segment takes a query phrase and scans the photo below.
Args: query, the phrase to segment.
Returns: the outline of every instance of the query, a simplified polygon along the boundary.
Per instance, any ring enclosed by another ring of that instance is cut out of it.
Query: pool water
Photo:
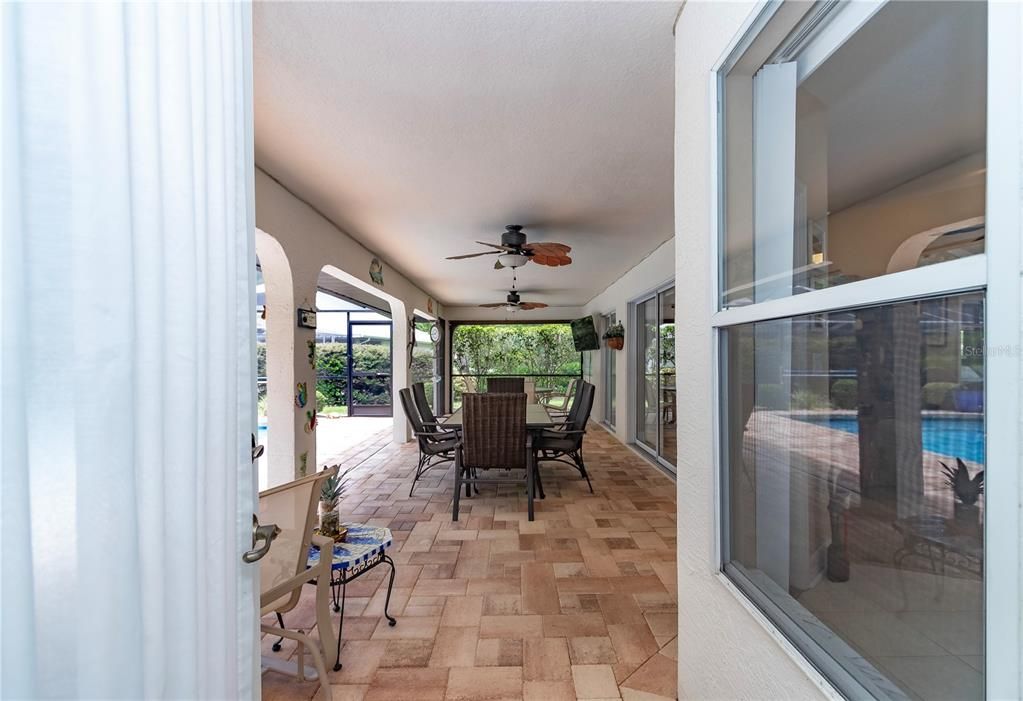
[[[984,427],[983,416],[959,418],[922,417],[922,442],[924,450],[951,457],[956,457],[983,464],[985,461]],[[858,419],[853,416],[800,416],[800,420],[858,435]]]

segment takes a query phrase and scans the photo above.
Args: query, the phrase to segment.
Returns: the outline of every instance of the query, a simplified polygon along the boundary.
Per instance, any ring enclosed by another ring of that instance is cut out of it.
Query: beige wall
[[[591,372],[596,389],[592,416],[598,420],[607,421],[615,425],[615,434],[623,443],[634,440],[635,411],[630,402],[636,386],[629,369],[635,367],[635,328],[629,317],[629,305],[632,300],[672,280],[674,274],[675,242],[673,238],[665,242],[646,258],[615,281],[588,303],[584,309],[586,314],[597,316],[613,312],[625,328],[625,345],[621,351],[614,351],[611,356],[616,364],[616,397],[615,406],[617,417],[604,417],[605,391],[603,370],[604,354],[600,352],[594,354]],[[686,314],[685,304],[676,302],[677,315]]]
[[[731,590],[720,575],[716,544],[718,509],[713,406],[715,376],[711,323],[713,305],[711,272],[717,267],[710,246],[717,234],[710,219],[714,206],[711,162],[714,124],[711,119],[711,71],[731,41],[741,30],[754,5],[747,2],[725,3],[687,2],[676,26],[675,251],[678,310],[676,324],[679,406],[678,441],[679,680],[681,697],[699,699],[797,699],[820,698],[823,692]]]
[[[272,432],[268,468],[269,486],[280,484],[316,467],[315,432],[305,432],[306,412],[315,410],[315,391],[308,391],[308,405],[299,409],[294,402],[295,383],[305,382],[310,389],[315,387],[315,369],[308,360],[308,342],[314,339],[314,330],[297,328],[295,307],[314,308],[318,276],[324,268],[377,299],[378,305],[389,309],[393,321],[392,336],[393,351],[392,388],[395,398],[393,439],[400,442],[409,440],[408,426],[397,400],[397,390],[408,384],[407,324],[415,309],[427,310],[429,296],[383,261],[384,285],[375,285],[368,274],[374,254],[294,195],[258,167],[255,176],[257,247],[267,286],[268,416]]]

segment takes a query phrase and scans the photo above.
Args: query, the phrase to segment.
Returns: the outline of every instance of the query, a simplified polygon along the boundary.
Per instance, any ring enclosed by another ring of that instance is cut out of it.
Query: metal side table
[[[334,544],[331,572],[331,583],[334,612],[340,612],[337,640],[337,652],[333,670],[337,671],[341,669],[340,656],[347,584],[384,562],[391,567],[384,609],[384,614],[390,626],[395,626],[397,622],[388,612],[395,575],[395,563],[385,552],[393,543],[391,531],[387,528],[373,527],[356,523],[341,524],[348,529],[346,542]],[[311,546],[308,563],[310,567],[318,562],[320,555],[319,549]]]

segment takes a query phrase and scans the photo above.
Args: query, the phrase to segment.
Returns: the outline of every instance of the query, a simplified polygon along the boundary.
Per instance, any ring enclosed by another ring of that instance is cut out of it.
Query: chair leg
[[[581,473],[582,477],[586,479],[590,492],[594,494],[594,492],[583,458],[582,449],[581,447],[573,457]]]
[[[419,458],[417,465],[416,472],[414,476],[412,485],[410,489],[409,496],[411,499],[415,487],[423,472],[424,462],[428,462],[428,458],[423,453],[420,447]]]
[[[526,472],[527,490],[527,500],[528,520],[532,522],[534,519],[534,495],[535,487],[534,483],[535,479],[536,467],[535,454],[530,452],[527,458]]]
[[[283,637],[279,637],[277,641],[272,645],[272,650],[275,652],[279,652],[282,648]],[[276,617],[280,627],[283,629],[285,626],[282,614],[279,612],[275,612]]]
[[[460,456],[458,451],[456,451],[455,464],[454,470],[455,476],[455,484],[453,502],[452,521],[457,522],[459,515],[459,501],[461,493],[462,481],[462,468]]]

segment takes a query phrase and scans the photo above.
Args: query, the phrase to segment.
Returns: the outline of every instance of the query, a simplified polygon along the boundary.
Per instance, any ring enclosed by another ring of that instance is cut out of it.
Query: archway
[[[377,309],[389,314],[391,323],[390,347],[391,351],[390,370],[390,381],[387,394],[390,399],[392,422],[392,433],[394,441],[405,442],[410,438],[407,422],[396,401],[398,390],[408,385],[409,355],[409,313],[403,301],[331,264],[327,264],[321,268],[318,287],[330,287],[330,279],[338,282],[345,296],[353,301],[370,309]]]
[[[292,397],[295,384],[295,374],[293,346],[293,321],[295,314],[293,274],[286,254],[277,239],[256,228],[256,253],[262,279],[263,294],[260,325],[265,329],[265,359],[262,365],[265,373],[262,378],[266,388],[265,395],[261,392],[261,409],[265,410],[265,431],[260,431],[262,440],[266,442],[266,451],[259,472],[259,489],[284,483],[294,479],[296,472],[295,410]]]

